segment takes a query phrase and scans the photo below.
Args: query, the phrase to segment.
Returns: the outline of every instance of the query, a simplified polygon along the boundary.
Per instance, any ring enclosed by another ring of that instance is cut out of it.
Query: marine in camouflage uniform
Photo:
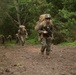
[[[12,40],[12,36],[10,35],[8,35],[7,39],[10,43]]]
[[[19,36],[17,32],[15,35],[16,43],[16,44],[20,44],[19,40]]]
[[[39,25],[38,26],[36,30],[38,31],[38,33],[43,35],[43,38],[41,40],[42,47],[41,48],[41,54],[43,55],[45,50],[46,50],[46,54],[49,59],[50,52],[51,50],[50,45],[51,47],[51,40],[53,37],[53,26],[51,18],[51,15],[50,14],[46,14],[45,16],[45,20]]]
[[[0,35],[1,44],[5,44],[5,39],[4,35]]]
[[[18,32],[19,38],[20,43],[21,41],[22,46],[24,46],[25,40],[26,39],[28,34],[26,28],[25,30],[25,26],[24,25],[20,25],[19,28]]]

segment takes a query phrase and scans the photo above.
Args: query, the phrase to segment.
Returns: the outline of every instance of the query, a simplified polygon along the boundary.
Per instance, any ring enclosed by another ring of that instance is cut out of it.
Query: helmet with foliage
[[[51,19],[51,15],[50,14],[46,14],[45,17],[45,19]]]
[[[19,28],[21,29],[26,27],[24,25],[20,25]]]

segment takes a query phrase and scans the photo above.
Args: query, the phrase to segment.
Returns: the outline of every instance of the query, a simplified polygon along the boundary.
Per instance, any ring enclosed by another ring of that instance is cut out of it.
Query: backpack
[[[36,31],[37,29],[39,24],[44,21],[45,17],[46,14],[41,14],[43,15],[40,15],[39,19],[36,23],[35,28]]]

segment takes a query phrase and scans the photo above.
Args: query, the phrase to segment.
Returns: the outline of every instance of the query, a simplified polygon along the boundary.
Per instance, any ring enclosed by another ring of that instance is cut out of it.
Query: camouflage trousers
[[[43,37],[45,38],[42,38],[41,42],[42,46],[41,49],[41,53],[44,53],[45,49],[46,51],[46,55],[49,55],[51,50],[51,38]]]
[[[23,47],[25,43],[25,35],[19,35],[19,41],[22,45]]]

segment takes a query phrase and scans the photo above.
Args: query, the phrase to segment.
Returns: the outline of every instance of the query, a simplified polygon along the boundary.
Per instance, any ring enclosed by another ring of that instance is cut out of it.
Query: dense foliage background
[[[10,33],[13,37],[14,39],[14,35],[17,33],[18,27],[20,24],[24,24],[26,27],[29,34],[29,39],[33,40],[35,43],[37,40],[37,34],[35,30],[34,29],[34,25],[35,27],[37,20],[38,22],[39,15],[43,14],[44,13],[50,13],[52,17],[52,20],[54,24],[54,32],[55,42],[56,44],[59,43],[67,41],[69,42],[70,41],[75,41],[76,39],[76,31],[75,33],[76,29],[76,10],[75,6],[76,4],[76,0],[0,0],[0,34],[6,35],[4,36],[7,37]]]

